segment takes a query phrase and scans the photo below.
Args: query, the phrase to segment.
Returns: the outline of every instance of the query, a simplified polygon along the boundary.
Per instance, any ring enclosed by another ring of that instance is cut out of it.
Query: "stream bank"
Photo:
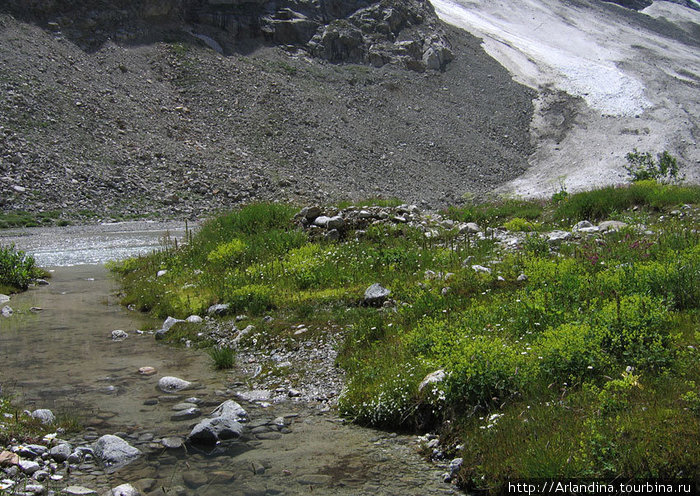
[[[30,481],[29,486],[42,486],[45,493],[64,491],[66,486],[81,486],[101,494],[124,483],[130,483],[143,494],[298,494],[312,491],[316,494],[455,494],[456,490],[441,481],[444,468],[426,463],[417,455],[421,438],[391,434],[346,424],[325,403],[273,392],[269,398],[256,392],[252,357],[245,357],[246,365],[231,372],[214,371],[206,354],[194,349],[170,347],[156,342],[148,332],[158,325],[120,306],[114,295],[118,287],[102,265],[53,266],[51,283],[12,297],[14,316],[0,321],[0,380],[5,394],[13,394],[26,409],[48,408],[56,412],[79,412],[85,427],[78,435],[59,435],[83,456],[59,463],[42,454],[35,458],[53,475],[63,476],[60,480]],[[190,449],[172,439],[184,439],[194,425],[224,400],[231,398],[239,401],[250,415],[242,438],[225,445],[223,452],[211,454]],[[114,240],[138,240],[139,250],[146,245],[140,235],[109,235],[110,242],[100,244],[94,240],[105,233],[95,233],[92,226],[86,236],[65,236],[62,229],[44,231],[48,245],[27,243],[33,235],[15,238],[18,247],[34,253],[43,264],[52,254],[65,253],[59,263],[80,263],[79,252],[92,243],[102,248],[81,251],[100,261]],[[116,434],[141,451],[143,455],[118,471],[105,470],[88,449],[104,434]],[[196,383],[194,389],[168,395],[155,388],[160,378],[173,375]],[[201,417],[174,421],[176,404],[196,396]],[[112,330],[124,330],[129,336],[121,341],[112,340]],[[151,249],[157,246],[162,233],[150,230]],[[127,253],[133,246],[128,242],[116,242],[121,253]],[[155,375],[139,375],[140,367],[154,367]],[[14,487],[15,494],[28,492],[21,484]]]

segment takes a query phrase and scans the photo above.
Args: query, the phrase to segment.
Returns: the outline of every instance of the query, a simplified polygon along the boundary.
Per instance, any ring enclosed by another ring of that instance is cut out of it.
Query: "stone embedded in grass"
[[[365,291],[363,300],[365,305],[372,306],[380,306],[388,298],[391,293],[391,291],[385,288],[378,283],[373,284]]]
[[[460,234],[475,234],[483,231],[482,230],[481,227],[477,224],[473,222],[469,222],[461,225],[459,230]]]
[[[616,231],[624,228],[628,226],[628,224],[624,222],[620,221],[610,220],[611,221],[606,221],[599,223],[598,227],[602,232],[611,231]]]
[[[230,309],[230,304],[217,304],[210,306],[207,310],[207,314],[211,316],[223,316],[227,315]]]
[[[567,231],[560,231],[556,230],[548,233],[548,241],[551,243],[555,243],[567,240],[571,238],[571,233]]]
[[[490,268],[479,265],[472,265],[471,267],[475,272],[479,272],[484,273],[491,274],[492,270]]]
[[[164,322],[160,330],[156,331],[155,336],[156,339],[162,339],[169,330],[176,324],[180,322],[184,322],[184,320],[174,318],[169,316]]]
[[[174,393],[191,388],[193,384],[191,382],[175,377],[170,376],[166,376],[161,378],[158,382],[158,388],[162,391],[168,393]]]
[[[10,306],[6,305],[0,311],[0,316],[1,314],[3,318],[4,317],[8,318],[12,316],[14,312],[12,308]]]
[[[0,294],[0,304],[6,303],[10,301],[10,297],[4,294]]]
[[[427,375],[421,382],[418,387],[418,390],[421,391],[429,384],[434,384],[442,382],[447,376],[447,375],[444,369],[440,369]]]
[[[39,420],[43,424],[50,424],[56,421],[55,416],[51,410],[47,409],[36,409],[31,414],[32,418]]]
[[[189,315],[191,316],[187,317],[186,321],[190,323],[201,323],[203,320],[200,316],[196,315]]]

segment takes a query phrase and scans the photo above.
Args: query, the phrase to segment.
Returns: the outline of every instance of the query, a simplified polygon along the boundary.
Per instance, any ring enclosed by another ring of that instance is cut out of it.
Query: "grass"
[[[233,368],[235,364],[235,352],[233,349],[226,347],[214,347],[207,350],[214,364],[214,367],[218,370],[224,370]]]
[[[39,420],[33,418],[23,413],[23,410],[7,397],[0,397],[0,446],[7,445],[12,442],[17,443],[34,443],[40,440],[47,434],[56,432],[56,428],[63,428],[67,434],[80,431],[82,427],[82,421],[77,415],[70,413],[61,413],[56,416],[56,420],[53,424],[47,425],[42,424]]]
[[[291,222],[296,209],[282,205],[252,205],[207,222],[185,245],[124,262],[115,267],[124,284],[125,302],[163,317],[203,313],[211,303],[229,303],[236,313],[248,313],[257,329],[246,340],[294,346],[293,325],[305,323],[320,337],[332,327],[346,329],[336,363],[346,371],[346,386],[339,400],[339,412],[358,423],[391,429],[441,431],[447,456],[462,456],[465,462],[457,478],[462,488],[497,492],[506,481],[516,478],[664,477],[677,478],[700,473],[700,352],[700,228],[696,210],[661,220],[661,216],[685,203],[697,205],[699,188],[640,182],[631,186],[560,196],[553,202],[508,201],[450,209],[451,218],[526,231],[565,227],[580,219],[603,220],[608,215],[642,220],[653,235],[629,228],[555,246],[531,233],[515,250],[504,250],[490,238],[465,240],[454,228],[427,239],[421,230],[402,224],[372,224],[358,240],[352,233],[339,243],[309,238]],[[390,289],[397,306],[386,310],[361,306],[363,291],[375,281]],[[212,350],[214,361],[233,363],[231,350]],[[196,336],[197,328],[184,327],[173,334],[175,340]],[[443,381],[420,385],[428,373],[444,370]],[[475,271],[472,265],[487,266],[491,273]],[[261,320],[268,313],[275,318],[271,324]],[[154,276],[161,269],[169,270],[164,277]]]
[[[68,221],[61,218],[61,212],[57,211],[39,212],[13,211],[0,212],[0,229],[19,227],[33,227],[57,225],[61,226],[68,225]]]

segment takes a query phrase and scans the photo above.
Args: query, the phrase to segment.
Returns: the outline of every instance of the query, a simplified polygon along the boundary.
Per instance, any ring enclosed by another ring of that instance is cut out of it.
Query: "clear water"
[[[134,331],[154,328],[158,324],[120,306],[114,294],[118,288],[103,265],[72,265],[83,261],[103,260],[117,244],[120,253],[130,254],[146,245],[142,233],[109,234],[90,251],[87,241],[43,233],[56,249],[37,243],[37,259],[55,260],[65,266],[56,266],[49,284],[12,297],[13,317],[0,320],[0,380],[5,390],[16,394],[28,407],[80,413],[90,430],[73,441],[87,444],[91,436],[119,432],[145,453],[139,460],[109,475],[95,467],[83,467],[71,480],[101,491],[128,481],[152,489],[148,494],[249,495],[300,494],[381,495],[455,494],[451,488],[440,481],[440,472],[417,456],[415,437],[393,435],[343,423],[333,412],[325,413],[291,400],[265,408],[242,402],[255,426],[284,415],[288,422],[288,433],[246,434],[244,438],[220,447],[219,453],[202,453],[193,449],[167,450],[156,443],[165,436],[185,436],[198,420],[171,421],[173,400],[165,401],[155,385],[161,376],[172,375],[197,383],[197,389],[182,393],[181,399],[194,396],[204,400],[203,414],[238,390],[245,390],[248,377],[211,369],[209,357],[200,351],[158,344],[150,334],[139,335]],[[130,336],[122,342],[111,341],[111,330],[124,329]],[[138,374],[138,368],[145,366],[155,367],[158,373],[147,378]],[[150,232],[150,248],[157,247],[160,235]],[[72,243],[68,246],[55,243],[62,238]],[[144,401],[159,399],[158,404],[147,406]]]

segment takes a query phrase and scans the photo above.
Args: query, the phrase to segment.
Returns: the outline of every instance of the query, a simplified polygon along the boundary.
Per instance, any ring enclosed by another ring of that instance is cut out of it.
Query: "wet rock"
[[[188,402],[184,402],[176,404],[170,408],[174,411],[181,411],[185,410],[190,409],[197,406],[196,404]]]
[[[271,391],[267,390],[250,390],[252,391],[237,392],[236,397],[241,400],[249,402],[255,402],[266,401],[270,399],[272,395]]]
[[[365,291],[363,300],[365,305],[372,306],[380,306],[388,298],[391,293],[391,291],[385,288],[378,283],[373,284]]]
[[[62,493],[66,495],[75,496],[90,496],[97,495],[97,492],[93,490],[82,486],[72,485],[63,489]]]
[[[456,458],[452,460],[451,461],[449,465],[449,472],[451,479],[454,479],[458,474],[463,464],[463,458]]]
[[[113,488],[111,492],[112,496],[140,496],[140,491],[130,484],[126,483],[128,484],[123,484]]]
[[[34,461],[28,460],[20,460],[19,465],[18,465],[22,471],[24,473],[28,475],[32,475],[41,468],[40,464]]]
[[[13,313],[13,309],[10,306],[6,305],[0,310],[0,315],[2,315],[2,317],[8,318],[12,316],[14,312]]]
[[[166,376],[161,378],[158,382],[158,388],[162,391],[168,393],[174,393],[185,390],[192,387],[193,384],[191,382],[175,377],[170,376]]]
[[[183,481],[185,485],[193,489],[195,489],[206,484],[208,481],[207,475],[200,471],[187,471],[182,474]]]
[[[166,437],[161,440],[161,444],[168,449],[178,449],[182,447],[184,443],[184,441],[182,438],[174,436]]]
[[[243,431],[243,426],[240,422],[246,418],[247,414],[243,408],[232,400],[228,400],[217,407],[212,413],[211,417],[202,421],[194,427],[188,437],[188,441],[194,444],[204,444],[208,445],[215,444],[220,440],[233,439],[240,437]]]
[[[52,411],[48,409],[37,409],[32,412],[31,415],[33,418],[39,420],[43,424],[51,424],[55,422],[56,418]]]
[[[143,405],[146,406],[153,406],[158,404],[159,402],[157,399],[153,398],[152,399],[148,399],[143,402]]]
[[[111,336],[112,340],[117,341],[121,341],[127,338],[128,338],[128,333],[122,330],[114,330],[111,332]]]
[[[145,492],[151,492],[156,488],[157,484],[157,480],[153,478],[144,478],[137,480],[134,484],[140,491]]]
[[[35,444],[30,444],[21,446],[18,452],[20,456],[27,458],[35,458],[44,454],[48,452],[48,448],[46,446]]]
[[[33,474],[32,478],[38,482],[43,482],[49,479],[50,475],[49,471],[43,470],[39,470]]]
[[[156,374],[157,370],[153,367],[147,366],[143,367],[140,367],[138,370],[139,374],[146,376],[150,376]]]
[[[35,484],[28,484],[24,487],[24,491],[29,494],[36,495],[44,494],[46,490],[46,489],[43,485]]]
[[[122,466],[132,461],[142,454],[138,449],[132,446],[121,438],[113,435],[104,435],[97,440],[94,445],[94,454],[104,465],[109,467],[114,466]]]
[[[201,410],[196,407],[192,407],[187,409],[179,411],[171,416],[171,420],[175,421],[190,420],[201,416]]]

